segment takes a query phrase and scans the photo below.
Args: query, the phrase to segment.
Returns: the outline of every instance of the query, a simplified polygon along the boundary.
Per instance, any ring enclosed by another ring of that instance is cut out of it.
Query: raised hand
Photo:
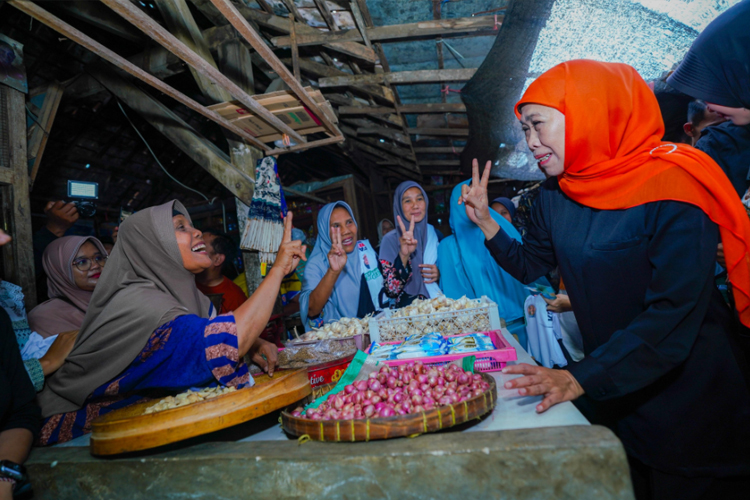
[[[306,247],[301,241],[292,241],[291,237],[293,226],[293,215],[290,210],[284,220],[284,235],[273,267],[281,269],[285,276],[291,273],[297,266],[300,260],[307,260],[305,255]]]
[[[397,222],[401,230],[399,254],[403,264],[407,264],[411,255],[416,251],[418,242],[414,236],[414,232],[415,224],[414,217],[411,218],[409,229],[407,230],[401,217],[397,215]]]
[[[347,261],[347,254],[343,248],[341,234],[341,229],[337,227],[331,229],[332,246],[328,254],[329,267],[333,272],[340,273],[344,268]]]
[[[72,202],[66,203],[63,201],[49,201],[45,207],[44,212],[47,217],[46,228],[58,237],[62,237],[67,230],[74,225],[79,218],[79,215],[76,207]]]
[[[475,224],[479,225],[491,219],[489,211],[489,206],[487,190],[491,168],[491,162],[487,161],[481,180],[479,176],[479,166],[476,157],[472,163],[472,180],[471,185],[462,185],[462,194],[458,201],[459,205],[463,203],[465,206],[467,215]]]

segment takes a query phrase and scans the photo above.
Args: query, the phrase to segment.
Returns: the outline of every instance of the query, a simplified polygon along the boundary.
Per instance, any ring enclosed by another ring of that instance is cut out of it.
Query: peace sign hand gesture
[[[418,242],[414,237],[414,232],[415,224],[414,217],[411,218],[409,229],[407,230],[401,217],[397,215],[397,222],[401,230],[399,255],[404,265],[406,265],[411,255],[416,251]]]
[[[291,237],[293,225],[293,215],[291,210],[284,219],[284,235],[273,267],[281,269],[285,276],[295,270],[300,260],[307,260],[305,254],[306,250],[306,246],[302,244],[302,241],[292,241]]]
[[[347,255],[342,245],[341,230],[339,227],[333,227],[331,231],[332,245],[328,255],[329,266],[332,271],[339,274],[345,267],[347,260]]]
[[[482,177],[479,177],[479,167],[477,159],[474,159],[472,163],[472,180],[471,185],[462,184],[462,194],[458,201],[458,204],[464,204],[468,218],[482,229],[487,239],[491,239],[499,229],[499,225],[492,218],[489,211],[489,205],[487,189],[489,181],[491,166],[491,161],[487,161]]]

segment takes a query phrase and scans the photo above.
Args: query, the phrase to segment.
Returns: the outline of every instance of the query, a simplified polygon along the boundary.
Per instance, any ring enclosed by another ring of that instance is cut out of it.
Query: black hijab
[[[719,16],[697,37],[680,66],[666,81],[669,85],[682,92],[707,102],[734,108],[750,108],[750,0],[744,0]]]

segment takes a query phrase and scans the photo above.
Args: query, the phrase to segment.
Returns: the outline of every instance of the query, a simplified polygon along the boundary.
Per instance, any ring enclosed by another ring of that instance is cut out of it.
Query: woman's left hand
[[[258,337],[250,352],[251,360],[272,378],[274,371],[278,364],[278,349],[276,345],[259,338]]]
[[[433,264],[421,264],[419,265],[421,272],[425,284],[429,284],[438,282],[440,278],[440,274],[437,266]]]
[[[517,365],[507,366],[501,371],[505,374],[521,374],[525,376],[505,382],[504,388],[509,389],[519,388],[519,395],[528,396],[544,395],[544,399],[536,407],[536,412],[541,413],[558,403],[574,400],[584,394],[584,390],[570,372],[566,370],[558,370],[522,363]]]
[[[39,360],[43,372],[45,377],[53,373],[62,366],[65,360],[72,350],[75,344],[79,330],[72,330],[74,331],[63,332],[59,334],[45,354]]]

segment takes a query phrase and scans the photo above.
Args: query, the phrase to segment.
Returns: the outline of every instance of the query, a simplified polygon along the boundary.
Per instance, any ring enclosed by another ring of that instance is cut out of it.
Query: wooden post
[[[14,239],[11,243],[2,247],[2,255],[4,279],[22,287],[27,311],[37,305],[36,292],[29,189],[27,154],[25,97],[23,93],[4,85],[0,85],[0,135],[7,136],[9,149],[7,158],[0,158],[0,191],[2,195],[3,230]]]

